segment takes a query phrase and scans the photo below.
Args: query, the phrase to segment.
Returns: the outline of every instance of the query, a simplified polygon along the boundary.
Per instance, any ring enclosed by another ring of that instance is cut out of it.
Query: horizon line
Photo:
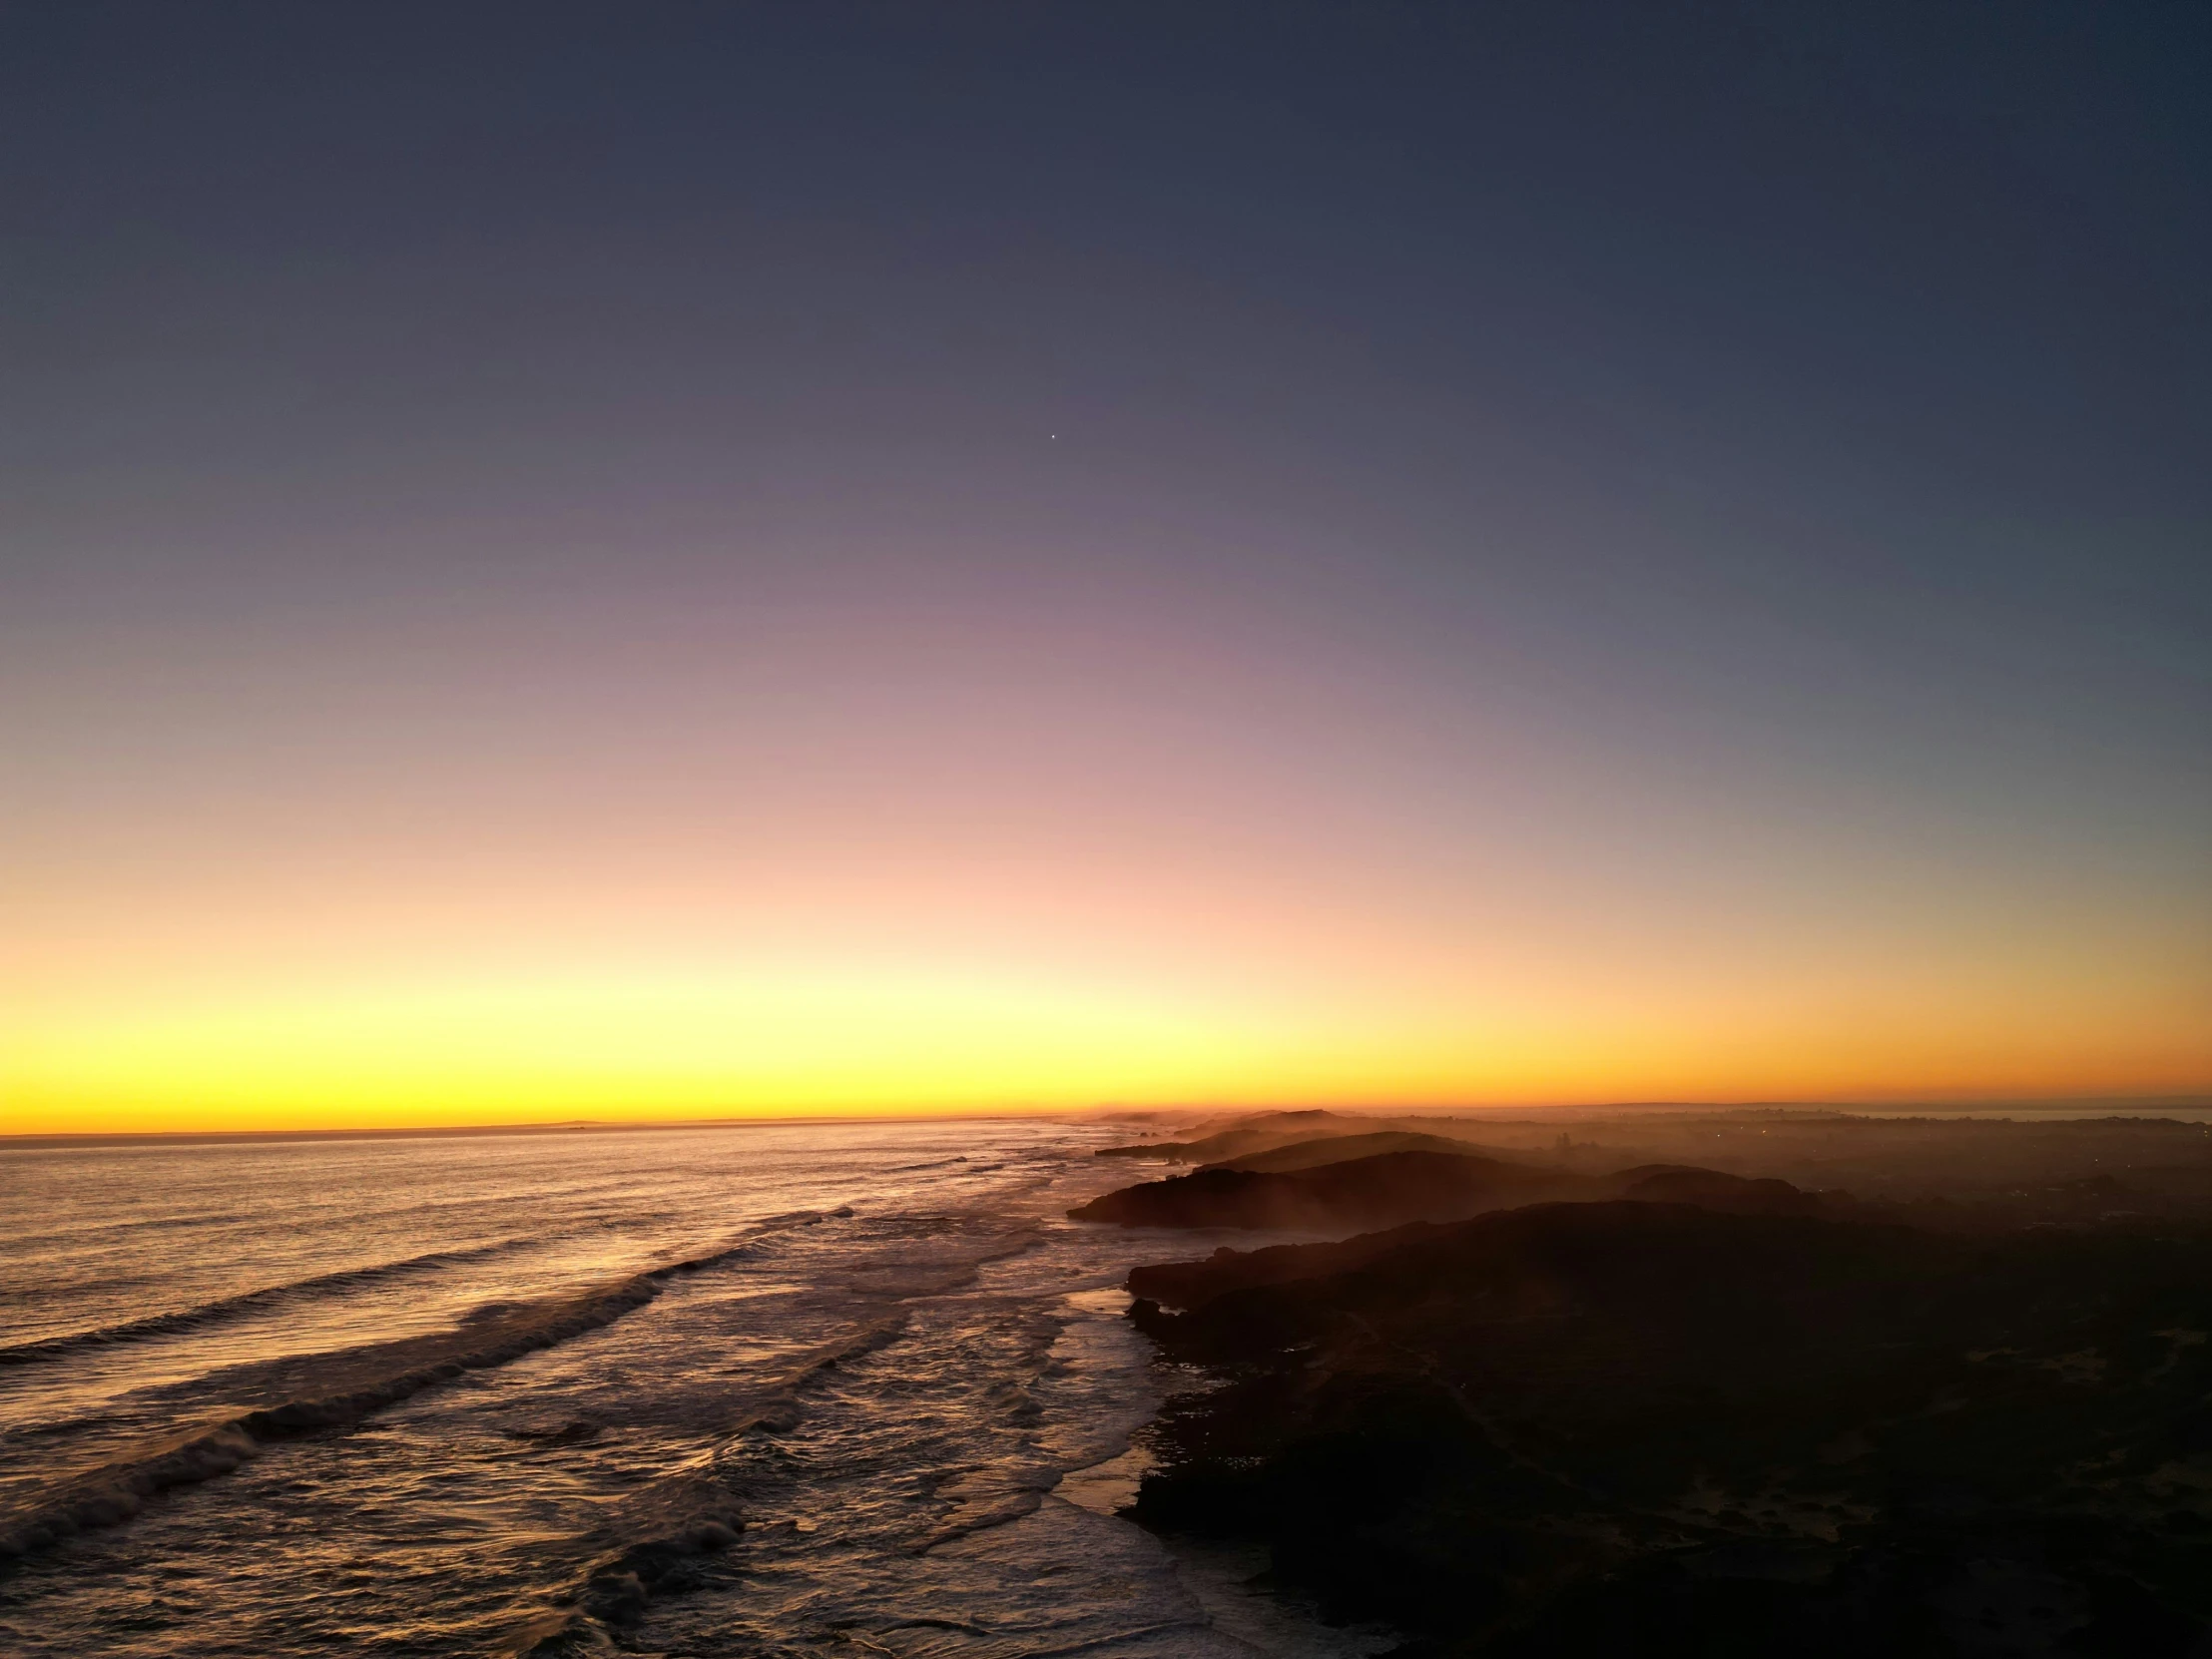
[[[526,1123],[224,1129],[43,1131],[0,1134],[0,1152],[89,1145],[260,1143],[603,1134],[853,1123],[990,1121],[1011,1118],[1124,1120],[1314,1112],[1407,1118],[1518,1113],[1535,1122],[1617,1113],[1760,1113],[1857,1116],[2126,1115],[2126,1109],[2162,1113],[2212,1111],[2212,1092],[1989,1098],[1967,1100],[1919,1097],[1777,1101],[1664,1100],[1569,1103],[1463,1103],[1441,1106],[1351,1105],[1100,1104],[1080,1107],[813,1112],[663,1119],[565,1119]]]

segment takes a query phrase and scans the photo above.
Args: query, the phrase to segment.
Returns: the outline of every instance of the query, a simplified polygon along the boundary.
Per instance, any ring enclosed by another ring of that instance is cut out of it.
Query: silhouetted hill
[[[1206,1164],[1324,1137],[1368,1133],[1378,1126],[1372,1121],[1319,1109],[1255,1114],[1227,1128],[1192,1140],[1143,1143],[1098,1149],[1095,1156],[1185,1163]]]
[[[2055,1115],[1886,1116],[1826,1109],[1641,1107],[1561,1111],[1529,1116],[1375,1116],[1325,1112],[1253,1114],[1209,1123],[1185,1139],[1109,1149],[1110,1155],[1195,1164],[1239,1162],[1297,1143],[1396,1132],[1464,1143],[1475,1153],[1597,1176],[1638,1166],[1693,1166],[1753,1179],[1780,1179],[1808,1191],[1848,1190],[1866,1203],[1912,1213],[1916,1225],[1997,1230],[2043,1222],[2067,1225],[2212,1220],[2212,1124],[2168,1117]]]
[[[1417,1219],[1457,1219],[1490,1209],[1595,1191],[1590,1179],[1485,1157],[1409,1150],[1358,1159],[1285,1174],[1218,1167],[1122,1189],[1069,1212],[1074,1219],[1131,1226],[1317,1230],[1369,1228]]]
[[[1217,1160],[1202,1167],[1235,1169],[1259,1173],[1288,1173],[1394,1152],[1423,1152],[1497,1157],[1496,1150],[1439,1135],[1396,1130],[1370,1133],[1338,1134],[1290,1142],[1267,1150]],[[1527,1164],[1527,1159],[1505,1158],[1505,1162]]]
[[[1178,1310],[1196,1309],[1231,1291],[1284,1282],[1322,1278],[1349,1271],[1438,1231],[1438,1224],[1421,1222],[1359,1236],[1337,1243],[1275,1246],[1244,1252],[1223,1245],[1204,1261],[1151,1264],[1133,1269],[1125,1283],[1134,1296]]]
[[[1369,1147],[1421,1138],[1389,1133],[1301,1142],[1108,1194],[1068,1213],[1076,1220],[1132,1226],[1340,1231],[1382,1228],[1410,1221],[1455,1221],[1487,1211],[1545,1201],[1629,1198],[1771,1214],[1817,1214],[1841,1201],[1804,1193],[1779,1180],[1756,1180],[1683,1166],[1643,1166],[1600,1177],[1481,1155],[1444,1140],[1431,1147],[1357,1155]]]
[[[1525,1655],[2190,1654],[2205,1651],[2212,1579],[2212,1238],[2049,1229],[1976,1239],[1860,1222],[1618,1200],[1536,1205],[1454,1223],[1139,1270],[1133,1318],[1177,1359],[1213,1368],[1218,1385],[1173,1401],[1160,1426],[1168,1464],[1145,1481],[1135,1513],[1149,1525],[1266,1541],[1279,1579],[1318,1596],[1331,1616],[1382,1618],[1447,1652]],[[1707,1171],[1625,1171],[1640,1183],[1700,1186]]]
[[[1780,1179],[1743,1177],[1691,1166],[1640,1166],[1601,1179],[1599,1185],[1606,1195],[1646,1202],[1675,1203],[1747,1214],[1788,1215],[1816,1215],[1833,1213],[1852,1202],[1844,1195],[1807,1193]]]

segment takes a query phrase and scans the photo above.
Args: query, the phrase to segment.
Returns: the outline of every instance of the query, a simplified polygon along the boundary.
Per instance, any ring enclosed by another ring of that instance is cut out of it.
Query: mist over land
[[[1134,1270],[1132,1322],[1205,1382],[1169,1400],[1132,1514],[1161,1532],[1262,1542],[1275,1580],[1342,1620],[1385,1620],[1423,1654],[2195,1654],[2212,1626],[2212,1125],[2160,1116],[2043,1121],[1879,1118],[1834,1112],[1688,1112],[1584,1115],[1574,1126],[1437,1117],[1385,1129],[1329,1113],[1264,1114],[1099,1154],[1197,1168],[1110,1193],[1071,1213],[1084,1220],[1205,1230],[1293,1227],[1341,1241],[1238,1247]]]

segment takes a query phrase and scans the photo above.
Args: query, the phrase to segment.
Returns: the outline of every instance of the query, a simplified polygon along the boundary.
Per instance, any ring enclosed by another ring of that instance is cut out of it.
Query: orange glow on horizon
[[[577,718],[551,739],[514,711],[527,665],[456,668],[418,692],[373,654],[317,708],[210,709],[208,729],[253,731],[199,771],[156,747],[111,775],[88,748],[50,744],[25,769],[6,836],[8,926],[0,931],[0,1133],[423,1126],[786,1114],[1057,1110],[1101,1105],[1403,1105],[2165,1094],[2212,1091],[2212,915],[2164,841],[2093,861],[2057,832],[1990,834],[1990,814],[1872,794],[1815,769],[1700,771],[1688,757],[1469,712],[1440,723],[1412,689],[1317,669],[1313,656],[1144,637],[1146,678],[1106,652],[1040,663],[1030,634],[1000,618],[968,649],[891,631],[823,671],[792,641],[763,645],[734,689],[646,665],[609,679],[638,704],[622,720]],[[396,707],[357,714],[342,700],[391,684]]]
[[[1694,986],[1663,1001],[1589,992],[1554,1004],[1481,986],[1210,985],[958,965],[784,961],[741,967],[709,965],[320,984],[110,1010],[53,1008],[10,1040],[4,1075],[7,1133],[445,1127],[560,1121],[1046,1111],[1118,1104],[1456,1106],[1493,1102],[1568,1104],[1617,1099],[1760,1100],[2183,1093],[2202,1086],[2208,1056],[2180,1009],[2043,1006],[2041,1019],[2022,1023],[2017,1002],[1917,1012],[1913,986],[1859,1004],[1847,1044],[1780,998],[1705,1004]]]

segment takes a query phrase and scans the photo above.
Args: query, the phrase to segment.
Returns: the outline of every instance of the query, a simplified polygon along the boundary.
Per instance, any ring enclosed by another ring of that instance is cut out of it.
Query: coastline
[[[1721,1170],[1665,1169],[1657,1189],[1592,1180],[1579,1200],[1512,1204],[1510,1173],[1537,1192],[1569,1162],[1617,1167],[1620,1149],[1560,1141],[1547,1165],[1466,1145],[1460,1216],[1430,1214],[1447,1151],[1380,1151],[1361,1125],[1258,1118],[1166,1155],[1170,1169],[1089,1207],[1099,1218],[1156,1214],[1219,1230],[1189,1234],[1198,1250],[1132,1271],[1130,1320],[1183,1378],[1147,1431],[1130,1514],[1180,1547],[1245,1552],[1287,1596],[1333,1622],[1388,1625],[1417,1653],[1687,1655],[1713,1652],[2186,1655],[2212,1628],[2212,1449],[2199,1402],[2212,1387],[2212,1143],[2188,1125],[2156,1120],[1919,1125],[1900,1141],[1893,1118],[1799,1124],[1801,1143],[1718,1135]],[[1341,1221],[1398,1205],[1398,1224],[1292,1245],[1249,1231],[1294,1186],[1318,1226],[1324,1197],[1356,1195]],[[1774,1174],[1852,1161],[1861,1175],[1942,1148],[1899,1201],[1802,1192]]]

